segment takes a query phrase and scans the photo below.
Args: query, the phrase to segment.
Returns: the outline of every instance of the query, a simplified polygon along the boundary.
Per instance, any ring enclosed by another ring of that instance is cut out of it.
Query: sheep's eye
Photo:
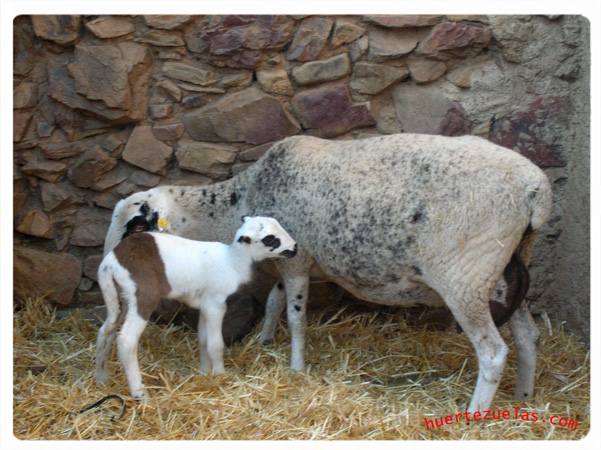
[[[269,246],[273,244],[276,239],[277,238],[273,235],[267,235],[262,239],[262,243],[267,246]]]

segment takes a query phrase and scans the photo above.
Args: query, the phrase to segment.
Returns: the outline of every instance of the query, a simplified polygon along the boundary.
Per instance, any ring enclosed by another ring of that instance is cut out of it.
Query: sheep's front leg
[[[203,305],[201,313],[205,316],[206,334],[207,342],[206,346],[212,369],[212,374],[221,374],[225,372],[224,367],[223,356],[224,344],[222,332],[222,326],[223,320],[226,310],[226,298],[218,299],[212,298]]]
[[[119,359],[124,368],[132,397],[137,400],[142,400],[146,398],[143,386],[138,360],[138,346],[140,337],[148,322],[142,318],[134,310],[129,310],[122,328],[117,338],[118,352]]]
[[[300,371],[304,370],[305,364],[304,359],[306,320],[306,309],[309,285],[309,272],[301,274],[285,275],[283,279],[286,293],[287,305],[287,316],[291,337],[291,368],[295,371]]]
[[[273,287],[269,294],[266,305],[264,322],[261,333],[260,342],[265,345],[271,344],[274,338],[277,324],[284,309],[286,296],[285,295],[284,286],[281,282],[277,282]]]
[[[517,351],[518,357],[517,382],[514,395],[517,400],[525,400],[532,397],[534,389],[536,367],[537,351],[537,343],[539,336],[539,331],[533,319],[525,302],[524,301],[514,313],[510,320],[510,325]]]
[[[198,328],[198,338],[200,350],[200,374],[207,374],[211,373],[212,367],[210,359],[208,354],[207,343],[207,330],[206,319],[202,311],[199,311]]]

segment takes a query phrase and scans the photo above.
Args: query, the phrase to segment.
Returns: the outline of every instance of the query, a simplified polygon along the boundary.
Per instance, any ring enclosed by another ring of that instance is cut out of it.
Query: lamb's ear
[[[238,238],[238,242],[240,243],[244,243],[249,244],[251,243],[251,241],[250,237],[242,235]]]
[[[247,215],[243,215],[241,216],[241,220],[244,224],[245,223],[249,216]]]
[[[146,216],[149,214],[150,210],[149,206],[147,202],[143,202],[139,209],[140,213],[144,216]]]

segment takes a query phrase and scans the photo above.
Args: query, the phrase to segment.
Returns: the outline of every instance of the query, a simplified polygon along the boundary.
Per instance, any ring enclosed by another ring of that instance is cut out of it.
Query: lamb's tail
[[[115,256],[111,253],[105,257],[101,263],[98,270],[98,282],[107,310],[107,323],[111,324],[116,323],[121,311],[121,309],[117,287],[114,278],[114,274],[110,262]]]
[[[125,223],[122,223],[123,221],[121,212],[129,200],[127,198],[119,201],[115,206],[109,227],[106,235],[104,244],[103,255],[106,255],[115,248],[120,241],[125,230]]]

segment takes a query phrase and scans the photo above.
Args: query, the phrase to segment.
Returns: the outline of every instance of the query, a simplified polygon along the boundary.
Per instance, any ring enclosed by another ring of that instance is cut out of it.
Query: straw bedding
[[[580,439],[589,429],[589,355],[587,349],[573,337],[556,328],[548,329],[539,323],[542,332],[535,399],[518,405],[512,398],[516,364],[513,346],[493,408],[538,412],[538,421],[499,420],[476,423],[455,423],[428,431],[423,420],[464,411],[477,377],[476,359],[465,336],[454,331],[433,331],[409,325],[397,315],[354,311],[324,311],[309,317],[306,374],[292,374],[288,369],[289,337],[284,326],[279,327],[274,345],[262,348],[257,341],[258,331],[225,351],[226,376],[199,376],[197,342],[193,331],[185,327],[149,325],[142,338],[139,358],[151,399],[145,406],[129,399],[125,379],[114,353],[111,360],[112,380],[106,388],[97,388],[93,379],[94,345],[98,324],[83,318],[78,310],[59,320],[53,309],[40,299],[29,302],[14,317],[14,434],[21,439],[427,439]],[[126,411],[119,419],[120,403],[112,399],[93,409],[77,414],[82,408],[111,393],[125,398]],[[577,430],[552,426],[547,420],[554,414],[579,421]],[[511,346],[508,330],[503,328],[503,335]]]

